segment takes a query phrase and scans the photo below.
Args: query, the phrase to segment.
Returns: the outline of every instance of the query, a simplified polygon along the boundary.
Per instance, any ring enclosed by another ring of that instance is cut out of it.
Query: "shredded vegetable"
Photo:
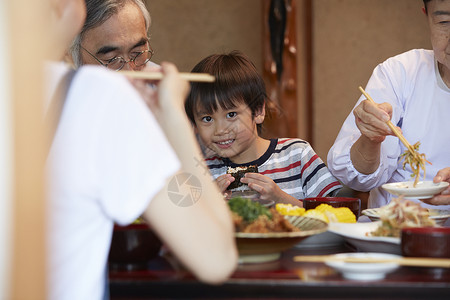
[[[413,187],[416,187],[420,177],[420,170],[422,169],[424,173],[423,178],[425,179],[426,172],[426,168],[425,164],[427,163],[432,164],[426,159],[426,155],[422,153],[422,154],[418,152],[420,144],[420,142],[416,142],[412,147],[412,150],[408,149],[400,156],[400,160],[403,160],[403,170],[408,163],[411,167],[413,173],[411,175],[414,179]]]
[[[389,204],[380,208],[379,213],[380,220],[382,221],[381,225],[373,232],[369,235],[377,236],[400,237],[401,229],[408,227],[431,227],[435,226],[435,221],[429,218],[429,211],[418,203],[398,197],[400,198],[393,198]]]

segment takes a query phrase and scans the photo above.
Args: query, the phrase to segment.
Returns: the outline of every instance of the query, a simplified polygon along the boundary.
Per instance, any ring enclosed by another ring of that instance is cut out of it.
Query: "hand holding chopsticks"
[[[412,146],[406,139],[403,135],[389,119],[386,123],[392,131],[400,140],[404,144],[407,149],[408,150],[399,157],[404,160],[403,163],[403,167],[405,170],[405,165],[408,164],[410,165],[413,172],[412,177],[415,177],[414,184],[414,188],[417,185],[420,173],[421,168],[424,172],[424,179],[425,177],[425,163],[431,164],[426,158],[425,154],[421,154],[417,151],[419,147],[420,143],[418,142]],[[374,104],[376,104],[374,100],[367,94],[360,85],[359,89],[363,94],[366,98]]]
[[[410,152],[414,152],[414,148],[413,147],[406,139],[393,123],[389,120],[386,123],[392,131],[400,140]],[[376,103],[371,97],[371,96],[366,93],[364,89],[360,86],[359,89],[363,94],[366,98],[374,104],[376,104]]]

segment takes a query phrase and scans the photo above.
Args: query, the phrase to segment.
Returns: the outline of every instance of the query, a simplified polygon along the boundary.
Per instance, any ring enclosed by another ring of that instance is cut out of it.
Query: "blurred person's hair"
[[[145,21],[145,25],[147,33],[149,29],[151,21],[150,15],[143,0],[85,0],[87,13],[85,22],[81,31],[74,40],[69,50],[70,55],[76,68],[82,65],[81,56],[81,44],[85,35],[88,31],[101,25],[111,17],[119,12],[126,4],[131,2],[138,6],[142,13]]]

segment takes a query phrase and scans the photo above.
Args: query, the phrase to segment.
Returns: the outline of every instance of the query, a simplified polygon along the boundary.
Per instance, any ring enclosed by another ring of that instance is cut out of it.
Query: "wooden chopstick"
[[[388,259],[390,258],[363,257],[338,257],[334,255],[313,255],[309,256],[295,256],[293,261],[300,262],[323,262],[330,261],[335,262],[358,263],[394,263],[399,265],[408,266],[425,267],[429,267],[450,268],[450,259],[434,258],[407,257]]]
[[[136,71],[118,71],[122,74],[129,77],[139,79],[160,80],[163,78],[163,74],[160,72]],[[215,77],[209,74],[205,73],[185,73],[181,72],[180,75],[182,78],[188,81],[205,82],[213,82],[215,81]]]
[[[400,140],[410,152],[414,153],[415,152],[413,147],[412,146],[406,139],[402,134],[390,120],[389,120],[386,122],[387,124],[393,132]],[[376,104],[374,100],[371,97],[371,96],[366,93],[364,89],[360,86],[359,89],[363,94],[366,98],[374,104]]]

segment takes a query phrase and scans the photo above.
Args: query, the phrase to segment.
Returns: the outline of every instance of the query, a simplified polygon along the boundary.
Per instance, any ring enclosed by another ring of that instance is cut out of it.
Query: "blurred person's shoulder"
[[[95,83],[100,87],[104,85],[111,89],[117,89],[117,85],[123,86],[124,85],[132,87],[127,78],[123,75],[116,71],[113,71],[101,66],[95,65],[84,65],[76,70],[78,79],[85,81],[88,83]]]
[[[131,86],[127,79],[124,76],[117,72],[109,70],[101,66],[93,65],[85,65],[75,69],[70,65],[64,62],[48,62],[45,66],[45,77],[46,75],[47,86],[50,85],[50,89],[52,89],[52,86],[56,86],[63,77],[70,72],[73,71],[75,72],[75,76],[77,81],[83,81],[87,83],[99,85],[99,87],[106,84],[110,87],[114,89],[115,84],[122,84]]]

